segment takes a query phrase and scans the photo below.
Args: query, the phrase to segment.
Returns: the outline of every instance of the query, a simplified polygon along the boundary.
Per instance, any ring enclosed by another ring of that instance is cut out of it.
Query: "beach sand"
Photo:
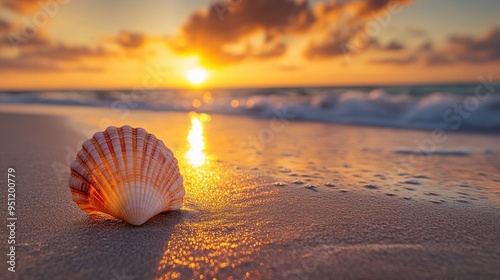
[[[419,155],[414,139],[429,139],[430,131],[411,131],[276,120],[262,120],[216,115],[208,116],[140,111],[111,113],[106,109],[68,107],[7,105],[0,107],[0,124],[2,128],[1,171],[14,166],[17,180],[16,195],[16,273],[7,272],[5,260],[1,268],[8,279],[261,279],[500,279],[500,135],[448,133],[446,143],[439,143],[428,156]],[[139,228],[117,220],[88,216],[73,203],[66,181],[69,174],[69,164],[83,140],[95,131],[104,129],[108,124],[141,126],[164,141],[178,157],[186,188],[185,204],[181,210],[158,215]],[[6,196],[5,188],[1,188],[3,201]]]

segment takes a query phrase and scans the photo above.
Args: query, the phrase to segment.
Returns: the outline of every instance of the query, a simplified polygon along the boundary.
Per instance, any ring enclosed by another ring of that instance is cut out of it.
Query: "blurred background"
[[[174,111],[189,111],[269,117],[285,105],[291,113],[287,118],[315,121],[418,128],[435,128],[497,131],[500,125],[498,118],[500,102],[495,94],[499,90],[495,79],[500,75],[500,22],[496,12],[500,10],[500,2],[493,0],[474,1],[348,0],[343,1],[295,0],[256,1],[236,0],[148,1],[2,0],[0,16],[0,103],[44,103]],[[477,112],[465,119],[459,110]]]

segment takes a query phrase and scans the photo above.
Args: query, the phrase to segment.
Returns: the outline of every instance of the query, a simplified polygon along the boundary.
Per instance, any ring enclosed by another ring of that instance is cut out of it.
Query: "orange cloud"
[[[500,60],[500,27],[496,27],[491,29],[482,36],[475,37],[470,35],[451,35],[448,39],[445,46],[437,50],[431,41],[426,41],[417,49],[412,52],[407,53],[406,56],[398,57],[390,57],[373,60],[370,63],[383,64],[387,64],[404,65],[416,63],[422,58],[427,66],[440,66],[460,63],[473,64],[490,63]],[[404,46],[394,45],[398,43],[394,42],[386,46],[384,50],[398,50]]]
[[[345,45],[351,44],[357,40],[367,21],[385,13],[389,13],[394,8],[412,2],[408,0],[377,0],[355,1],[343,3],[335,1],[318,3],[313,7],[309,6],[308,1],[282,0],[269,1],[265,0],[244,0],[232,5],[222,5],[218,2],[212,3],[207,10],[200,10],[192,14],[187,21],[183,24],[179,35],[169,44],[177,53],[184,54],[197,55],[204,66],[215,67],[256,58],[267,59],[281,56],[285,54],[290,46],[287,39],[292,36],[309,37],[317,37],[322,34],[323,39],[312,39],[304,51],[306,59],[321,59],[340,56],[346,52]],[[255,34],[263,34],[264,40],[255,40]],[[389,47],[402,49],[403,46],[395,44]],[[364,48],[374,42],[366,42]]]
[[[358,17],[374,17],[380,14],[380,13],[384,14],[388,13],[388,9],[392,6],[398,5],[400,6],[408,4],[414,1],[412,0],[366,0],[359,2],[356,13]]]
[[[135,49],[143,47],[146,44],[147,38],[145,34],[131,32],[123,31],[116,37],[112,40],[117,44],[123,48],[128,49]]]
[[[34,48],[27,49],[23,49],[20,54],[15,57],[0,57],[0,72],[10,72],[23,71],[27,72],[48,71],[99,71],[103,70],[101,60],[115,55],[101,47],[96,48],[92,48],[84,46],[69,46],[62,44],[50,44],[48,42]],[[100,61],[92,64],[93,60]]]
[[[408,56],[397,58],[399,57],[384,58],[371,61],[372,63],[379,64],[383,64],[402,65],[406,65],[416,63],[419,57],[417,55],[413,54]]]
[[[323,4],[319,4],[316,10],[317,14],[318,22],[315,26],[319,26],[324,34],[322,39],[311,40],[304,51],[304,56],[308,59],[314,60],[332,58],[344,56],[348,57],[365,51],[374,47],[378,47],[377,34],[369,29],[375,26],[375,30],[383,28],[383,22],[390,21],[393,13],[398,13],[404,5],[411,3],[411,0],[365,0],[367,1],[348,2],[341,4],[335,2]],[[389,50],[399,50],[405,48],[401,44],[395,43],[386,47]]]
[[[6,32],[11,31],[12,27],[13,27],[11,23],[8,21],[1,18],[0,19],[0,33],[8,33]]]
[[[2,0],[4,1],[0,1],[0,6],[9,9],[18,13],[24,13],[22,14],[33,12],[39,9],[40,5],[40,1],[38,0]]]
[[[84,46],[69,46],[59,43],[60,44],[50,45],[46,46],[35,51],[26,53],[21,56],[23,58],[34,58],[36,59],[41,58],[49,60],[58,61],[72,61],[89,58],[97,58],[101,59],[112,55],[112,53],[108,51],[101,47],[93,48],[88,47]]]
[[[253,0],[251,1],[241,1],[236,5],[221,7],[219,3],[213,3],[208,9],[195,12],[183,25],[179,36],[171,42],[172,48],[177,52],[183,54],[194,54],[199,56],[202,64],[213,67],[240,61],[245,58],[270,58],[283,55],[286,51],[286,45],[283,41],[283,35],[304,32],[316,21],[307,1],[279,0],[270,1],[264,0]],[[264,40],[260,41],[258,45],[253,44],[250,37],[259,33],[264,34]]]
[[[304,52],[304,56],[308,59],[312,60],[319,59],[323,59],[327,58],[336,57],[348,54],[350,50],[347,44],[353,40],[359,31],[344,32],[344,31],[339,30],[330,32],[322,41],[311,41],[308,45]],[[367,48],[369,43],[363,43],[363,48]]]

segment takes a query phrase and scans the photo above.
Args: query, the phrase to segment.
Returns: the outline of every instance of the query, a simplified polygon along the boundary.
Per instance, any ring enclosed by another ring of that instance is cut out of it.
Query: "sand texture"
[[[85,138],[80,131],[87,126],[91,129],[98,128],[99,113],[96,109],[83,124],[59,114],[1,113],[0,118],[2,132],[0,156],[2,171],[14,166],[17,176],[17,264],[15,273],[7,272],[5,260],[1,263],[2,279],[184,279],[350,279],[500,279],[500,213],[495,192],[498,155],[431,158],[426,162],[418,163],[408,175],[391,169],[401,154],[394,152],[389,138],[364,147],[386,148],[387,157],[379,157],[367,150],[364,156],[349,153],[345,145],[355,144],[333,144],[320,134],[335,128],[336,134],[328,135],[340,141],[360,128],[320,125],[310,128],[304,123],[287,124],[287,130],[255,155],[256,159],[242,161],[235,147],[268,123],[264,121],[248,120],[237,123],[232,117],[214,116],[203,128],[204,148],[197,150],[194,143],[185,141],[190,132],[196,134],[186,114],[135,113],[129,119],[113,122],[144,126],[163,140],[177,154],[185,181],[186,197],[184,206],[181,210],[158,215],[139,228],[117,220],[88,216],[74,204],[66,181],[69,169],[66,164],[75,155],[67,151],[73,149]],[[484,184],[474,183],[464,166],[466,161],[482,168]],[[392,175],[398,183],[390,186],[380,178]],[[379,135],[385,131],[365,130],[363,135]],[[1,187],[1,197],[5,198],[5,188]],[[497,136],[482,141],[497,141]],[[368,161],[380,163],[369,167]],[[440,166],[440,171],[428,166]],[[5,221],[5,210],[0,216]]]

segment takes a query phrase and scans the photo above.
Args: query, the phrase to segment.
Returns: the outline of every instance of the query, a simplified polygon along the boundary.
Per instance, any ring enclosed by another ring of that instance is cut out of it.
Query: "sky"
[[[500,76],[500,0],[468,0],[347,0],[329,1],[309,0],[192,0],[188,1],[74,0],[0,0],[0,89],[121,89],[141,87],[156,88],[177,87],[245,87],[408,84],[475,82],[479,76]]]

